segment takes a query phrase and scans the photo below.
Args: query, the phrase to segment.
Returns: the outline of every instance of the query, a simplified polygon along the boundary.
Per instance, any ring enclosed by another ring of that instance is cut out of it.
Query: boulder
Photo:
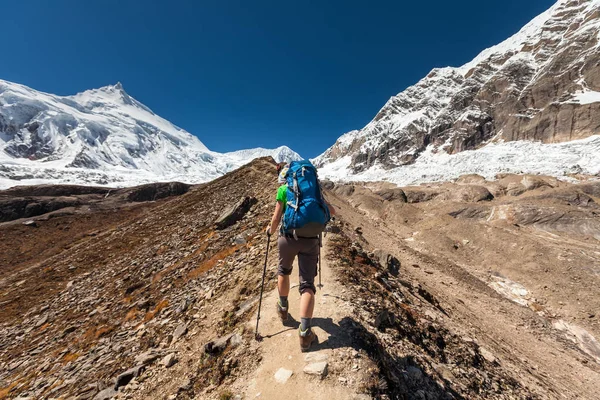
[[[387,252],[379,249],[374,250],[374,255],[378,261],[381,267],[385,268],[393,275],[398,275],[401,264],[399,260],[395,257]]]
[[[232,333],[222,337],[209,342],[205,345],[204,349],[205,353],[209,354],[214,355],[218,354],[224,351],[229,345],[236,346],[242,343],[243,340],[239,334]]]
[[[156,360],[160,357],[160,352],[159,352],[154,349],[151,349],[135,357],[134,362],[138,365],[146,365],[150,364]]]
[[[306,365],[303,371],[307,374],[310,375],[317,376],[321,379],[322,379],[327,375],[328,369],[328,363],[325,361],[320,361],[322,362],[317,362]]]
[[[393,189],[387,189],[376,191],[375,193],[380,196],[383,200],[388,201],[398,201],[403,203],[407,203],[407,196],[403,189],[398,188]]]
[[[217,229],[221,230],[226,228],[234,224],[238,221],[242,219],[244,216],[257,201],[256,199],[248,196],[245,196],[233,205],[225,210],[217,220],[215,223]]]
[[[178,325],[173,334],[172,343],[174,343],[176,342],[187,333],[187,325],[185,324],[181,324],[179,325]]]
[[[118,390],[121,387],[125,386],[134,378],[139,376],[143,371],[145,367],[144,365],[138,365],[132,368],[131,368],[117,376],[116,381],[114,386],[114,390]]]
[[[178,362],[178,360],[174,353],[170,353],[164,357],[162,361],[162,365],[166,368],[169,368]]]

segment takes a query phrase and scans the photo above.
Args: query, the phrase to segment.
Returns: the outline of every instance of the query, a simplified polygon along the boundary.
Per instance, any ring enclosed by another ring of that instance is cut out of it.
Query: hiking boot
[[[315,333],[310,328],[305,331],[300,330],[299,333],[300,345],[302,353],[303,352],[307,352],[310,348],[313,343],[317,340],[317,337]]]
[[[277,305],[277,313],[282,322],[285,323],[288,319],[288,308],[286,307],[282,307],[279,301],[278,301],[276,307]]]

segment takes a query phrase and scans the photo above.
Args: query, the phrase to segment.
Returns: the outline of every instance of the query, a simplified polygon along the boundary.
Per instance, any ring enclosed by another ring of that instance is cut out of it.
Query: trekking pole
[[[322,232],[319,236],[319,282],[318,287],[321,289],[323,286],[321,282],[321,257],[322,239]]]
[[[262,301],[266,271],[270,244],[270,235],[268,235],[266,253],[264,266],[263,271],[261,287],[261,291],[260,293],[258,310],[256,326],[255,333],[255,338],[257,341],[261,341],[263,337],[259,334],[258,330]]]

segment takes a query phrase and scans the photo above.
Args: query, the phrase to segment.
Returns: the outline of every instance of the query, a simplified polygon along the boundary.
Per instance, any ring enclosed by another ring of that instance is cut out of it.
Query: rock
[[[32,220],[28,220],[28,221],[23,222],[23,225],[31,227],[37,227],[37,225],[36,221]]]
[[[242,235],[238,235],[234,237],[233,242],[233,243],[237,245],[241,245],[246,244],[246,240]]]
[[[385,200],[388,201],[398,201],[402,203],[407,203],[407,197],[405,193],[402,189],[398,188],[393,188],[395,189],[387,189],[376,191],[375,193]]]
[[[205,353],[209,354],[214,355],[218,354],[225,350],[231,341],[234,336],[240,336],[237,334],[230,334],[223,337],[214,340],[206,344],[204,348]],[[241,337],[235,339],[236,342],[242,340]]]
[[[48,315],[44,315],[43,317],[39,319],[35,325],[35,328],[39,328],[40,327],[46,323],[47,323],[48,319]]]
[[[69,326],[71,327],[67,327],[62,333],[62,336],[63,338],[67,336],[69,334],[73,332],[77,329],[77,326]]]
[[[374,326],[379,330],[381,331],[385,331],[385,329],[392,326],[394,321],[394,317],[392,313],[391,315],[387,310],[381,310],[383,311],[379,312],[374,322]]]
[[[411,386],[415,386],[419,385],[423,378],[423,372],[418,367],[412,366],[410,366],[406,368],[406,378]]]
[[[107,400],[111,399],[117,395],[118,393],[115,389],[111,388],[106,388],[98,393],[93,399],[94,400]]]
[[[443,364],[435,364],[434,367],[435,369],[444,380],[451,383],[454,382],[455,378],[454,374],[452,372],[449,367]]]
[[[193,385],[192,384],[191,380],[188,378],[186,378],[182,384],[178,387],[178,392],[185,391],[187,391],[191,389]]]
[[[146,365],[150,364],[160,357],[160,353],[158,352],[154,349],[151,349],[135,357],[134,361],[136,365]]]
[[[551,184],[545,180],[539,177],[533,176],[526,176],[522,178],[521,183],[526,190],[533,190],[542,187],[551,187]]]
[[[162,363],[164,367],[169,368],[178,362],[178,360],[175,355],[176,354],[170,353],[163,358]]]
[[[284,385],[293,374],[293,371],[282,368],[281,368],[275,373],[274,377],[276,381],[277,382]]]
[[[328,363],[325,361],[320,361],[322,362],[317,362],[306,365],[304,369],[304,373],[320,377],[322,379],[327,375]]]
[[[175,311],[178,314],[180,314],[184,312],[188,309],[190,302],[187,298],[185,299],[183,299]]]
[[[430,201],[442,193],[438,189],[419,188],[413,187],[411,188],[404,188],[404,191],[407,198],[407,203],[418,203]]]
[[[138,365],[133,367],[117,376],[117,378],[114,386],[114,390],[118,390],[119,388],[127,385],[133,378],[138,377],[142,373],[144,369],[144,365]]]
[[[232,206],[225,210],[217,220],[215,223],[216,229],[222,230],[234,224],[242,218],[257,201],[256,199],[248,196],[245,196]]]
[[[237,334],[232,335],[229,341],[229,344],[233,347],[235,347],[241,345],[243,342],[243,337],[239,334],[235,333]]]
[[[210,290],[206,293],[205,298],[206,300],[210,300],[214,294],[213,290]]]
[[[172,344],[176,342],[187,333],[187,325],[185,324],[182,324],[178,325],[173,334],[172,343],[171,341]]]
[[[480,346],[479,351],[481,355],[487,362],[492,363],[492,364],[497,363],[497,359],[491,352],[486,349]]]
[[[382,267],[387,269],[394,276],[398,275],[401,264],[399,260],[395,257],[387,252],[379,249],[375,249],[374,252],[374,256],[378,259],[379,263]]]

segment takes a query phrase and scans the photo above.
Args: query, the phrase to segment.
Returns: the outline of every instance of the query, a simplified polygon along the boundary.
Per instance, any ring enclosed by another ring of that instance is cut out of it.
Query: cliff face
[[[435,69],[425,78],[389,100],[370,123],[361,130],[349,132],[338,139],[335,144],[315,160],[317,165],[324,166],[345,157],[351,158],[346,169],[351,173],[364,172],[377,164],[386,169],[414,163],[430,144],[435,150],[453,154],[466,150],[477,149],[493,140],[517,141],[532,140],[548,143],[564,142],[588,137],[600,133],[600,0],[560,0],[549,10],[537,17],[515,35],[498,45],[484,51],[471,62],[459,68]]]

